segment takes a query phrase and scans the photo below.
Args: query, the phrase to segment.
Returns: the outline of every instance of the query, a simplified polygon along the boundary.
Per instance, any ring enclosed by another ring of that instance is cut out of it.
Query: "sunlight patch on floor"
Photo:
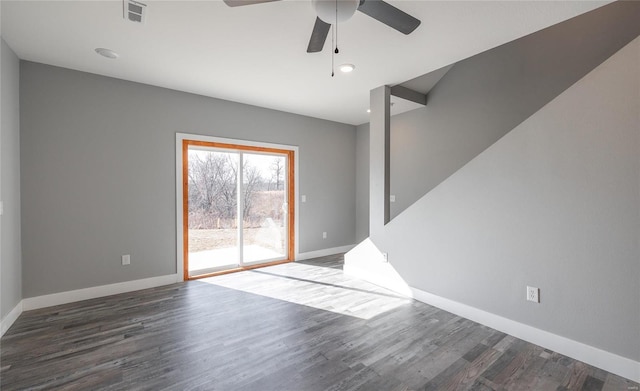
[[[199,281],[223,287],[242,291],[319,309],[356,317],[363,319],[369,319],[393,309],[410,304],[412,299],[372,284],[344,275],[343,270],[299,263],[295,262],[237,273],[201,279]]]

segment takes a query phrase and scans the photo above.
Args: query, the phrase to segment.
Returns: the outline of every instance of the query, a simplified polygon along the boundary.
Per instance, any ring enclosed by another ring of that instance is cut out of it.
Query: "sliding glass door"
[[[185,279],[195,278],[232,270],[240,270],[270,263],[292,260],[293,222],[293,151],[184,140],[183,145],[183,206]]]
[[[288,208],[286,186],[288,177],[284,175],[286,166],[286,156],[279,155],[242,153],[241,157],[243,161],[243,185],[242,208],[243,222],[241,260],[245,265],[286,258],[287,240],[287,220]]]
[[[237,234],[238,225],[237,204],[237,171],[239,164],[239,154],[208,148],[188,148],[188,248],[189,278],[195,273],[204,273],[215,270],[237,267],[239,264]]]

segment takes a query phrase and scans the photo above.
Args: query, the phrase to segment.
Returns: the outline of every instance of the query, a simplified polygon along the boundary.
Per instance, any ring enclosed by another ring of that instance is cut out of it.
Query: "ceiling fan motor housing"
[[[312,0],[312,5],[318,17],[323,21],[329,24],[341,23],[351,18],[354,14],[360,4],[360,0]]]

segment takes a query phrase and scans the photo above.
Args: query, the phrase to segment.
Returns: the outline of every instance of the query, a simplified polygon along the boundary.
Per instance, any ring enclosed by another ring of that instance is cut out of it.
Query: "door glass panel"
[[[224,152],[217,150],[189,146],[188,155],[188,260],[189,276],[197,275],[215,271],[239,266],[240,262],[238,244],[237,193],[239,154],[234,152]]]
[[[286,203],[287,193],[286,157],[283,155],[269,154],[243,153],[243,192],[242,196],[243,224],[243,247],[242,251],[244,264],[251,264],[267,262],[273,260],[286,258],[287,240],[287,207]]]

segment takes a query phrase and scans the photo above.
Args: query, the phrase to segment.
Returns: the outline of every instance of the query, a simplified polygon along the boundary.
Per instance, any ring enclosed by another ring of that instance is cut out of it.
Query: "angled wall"
[[[379,251],[388,253],[390,265],[411,288],[540,331],[540,335],[553,335],[591,352],[605,352],[602,367],[610,357],[616,362],[606,369],[640,380],[640,305],[637,286],[640,279],[640,49],[640,2],[617,2],[572,20],[580,23],[542,30],[543,40],[523,46],[508,56],[501,55],[508,44],[489,52],[500,72],[485,64],[491,59],[478,56],[457,64],[432,91],[427,108],[392,118],[391,137],[392,194],[401,194],[397,179],[421,182],[421,190],[406,191],[417,199],[385,226],[381,234],[370,238]],[[353,265],[369,275],[373,269],[388,272],[389,267],[377,260],[353,260]],[[542,303],[525,302],[526,285],[540,287]],[[581,52],[583,57],[575,65],[569,57]],[[553,38],[553,28],[562,27],[563,35]],[[358,136],[366,134],[366,125],[357,128]],[[363,171],[363,157],[358,157],[358,170]],[[500,73],[510,84],[502,84]]]
[[[636,40],[627,47],[534,115],[401,214],[387,226],[385,236],[376,242],[380,249],[388,252],[392,264],[412,287],[541,329],[640,362],[640,308],[638,294],[640,275],[640,103],[640,40]],[[526,285],[540,287],[542,302],[538,305],[524,301]]]
[[[427,107],[391,117],[391,194],[395,196],[395,202],[391,204],[391,217],[393,218],[465,164],[637,36],[640,31],[640,13],[637,2],[616,2],[508,43],[456,63],[429,93]],[[358,205],[363,204],[369,196],[366,190],[358,190]],[[368,131],[369,123],[358,126],[358,134]],[[359,166],[363,166],[368,158],[359,155]],[[417,170],[421,175],[405,175]],[[358,227],[367,224],[359,219]],[[368,215],[360,215],[360,219],[367,219]]]

